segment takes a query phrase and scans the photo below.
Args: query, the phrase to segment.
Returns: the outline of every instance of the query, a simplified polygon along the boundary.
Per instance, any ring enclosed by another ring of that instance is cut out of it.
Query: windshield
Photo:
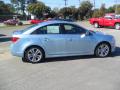
[[[119,19],[120,19],[120,16],[117,16],[114,18]]]

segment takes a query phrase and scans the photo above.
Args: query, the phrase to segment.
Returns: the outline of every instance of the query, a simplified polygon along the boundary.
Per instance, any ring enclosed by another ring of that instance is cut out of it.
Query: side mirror
[[[85,35],[88,36],[94,35],[90,32],[88,31],[87,31]]]

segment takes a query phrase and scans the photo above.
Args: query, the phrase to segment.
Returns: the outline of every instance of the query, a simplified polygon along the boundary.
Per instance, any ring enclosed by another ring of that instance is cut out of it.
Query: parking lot
[[[84,27],[89,29],[90,30],[95,30],[103,32],[114,36],[116,40],[116,51],[112,56],[105,58],[97,58],[93,56],[83,56],[71,57],[55,58],[47,59],[46,62],[37,64],[23,63],[21,59],[22,58],[12,56],[10,53],[10,41],[6,42],[0,42],[0,90],[120,90],[120,40],[120,31],[118,30],[113,29],[109,28],[102,28],[96,29],[87,22],[76,22],[79,24]],[[11,37],[12,32],[16,30],[19,30],[28,26],[18,26],[16,27],[7,27],[9,28],[4,27],[0,28],[0,34],[2,35],[6,35],[7,37]]]

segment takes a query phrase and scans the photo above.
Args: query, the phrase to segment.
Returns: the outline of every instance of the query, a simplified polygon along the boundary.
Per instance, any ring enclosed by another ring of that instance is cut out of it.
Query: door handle
[[[44,38],[45,41],[49,41],[49,39],[48,38]]]

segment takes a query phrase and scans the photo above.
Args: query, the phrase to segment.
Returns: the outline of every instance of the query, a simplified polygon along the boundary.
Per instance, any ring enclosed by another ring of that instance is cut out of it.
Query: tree
[[[7,5],[9,10],[11,13],[15,13],[15,9],[13,5],[11,4],[5,4]]]
[[[102,4],[100,8],[101,9],[98,9],[94,10],[94,12],[92,16],[95,17],[101,17],[105,15],[106,11],[105,4]]]
[[[70,6],[71,10],[72,10],[72,14],[71,18],[77,20],[78,20],[78,9],[74,6]]]
[[[11,0],[11,2],[16,8],[18,11],[20,9],[21,10],[23,15],[25,15],[26,2],[26,0]]]
[[[29,4],[33,3],[37,3],[37,0],[27,0],[28,5]]]
[[[117,14],[120,14],[120,4],[118,5],[117,6]],[[114,7],[115,7],[115,6],[114,5]]]
[[[93,6],[91,2],[89,1],[83,1],[78,9],[79,14],[81,19],[82,20],[87,17],[90,13],[91,11],[92,13],[92,8]]]
[[[63,15],[65,19],[66,18],[71,18],[78,19],[76,18],[77,16],[77,9],[73,6],[69,6],[71,7],[65,7],[60,9],[59,13]]]
[[[72,9],[69,7],[65,7],[60,9],[60,13],[65,17],[63,18],[70,17],[68,16],[72,15]]]
[[[112,6],[107,9],[106,10],[107,13],[114,13],[115,11],[115,10],[114,6]]]
[[[93,14],[92,17],[99,18],[97,17],[101,17],[100,12],[100,10],[99,9],[95,9]]]
[[[102,4],[99,12],[100,16],[104,16],[106,11],[105,4]]]
[[[53,7],[53,11],[56,13],[59,13],[59,8],[55,7],[54,9]]]
[[[6,4],[2,1],[0,1],[0,14],[2,15],[9,14],[13,14],[14,13],[13,9],[14,9],[11,4]]]
[[[46,8],[46,7],[44,3],[40,2],[36,2],[38,3],[33,3],[28,5],[27,9],[31,14],[35,15],[39,18],[41,18],[42,17],[45,12],[46,14],[46,10],[47,8],[48,11],[48,7]]]

